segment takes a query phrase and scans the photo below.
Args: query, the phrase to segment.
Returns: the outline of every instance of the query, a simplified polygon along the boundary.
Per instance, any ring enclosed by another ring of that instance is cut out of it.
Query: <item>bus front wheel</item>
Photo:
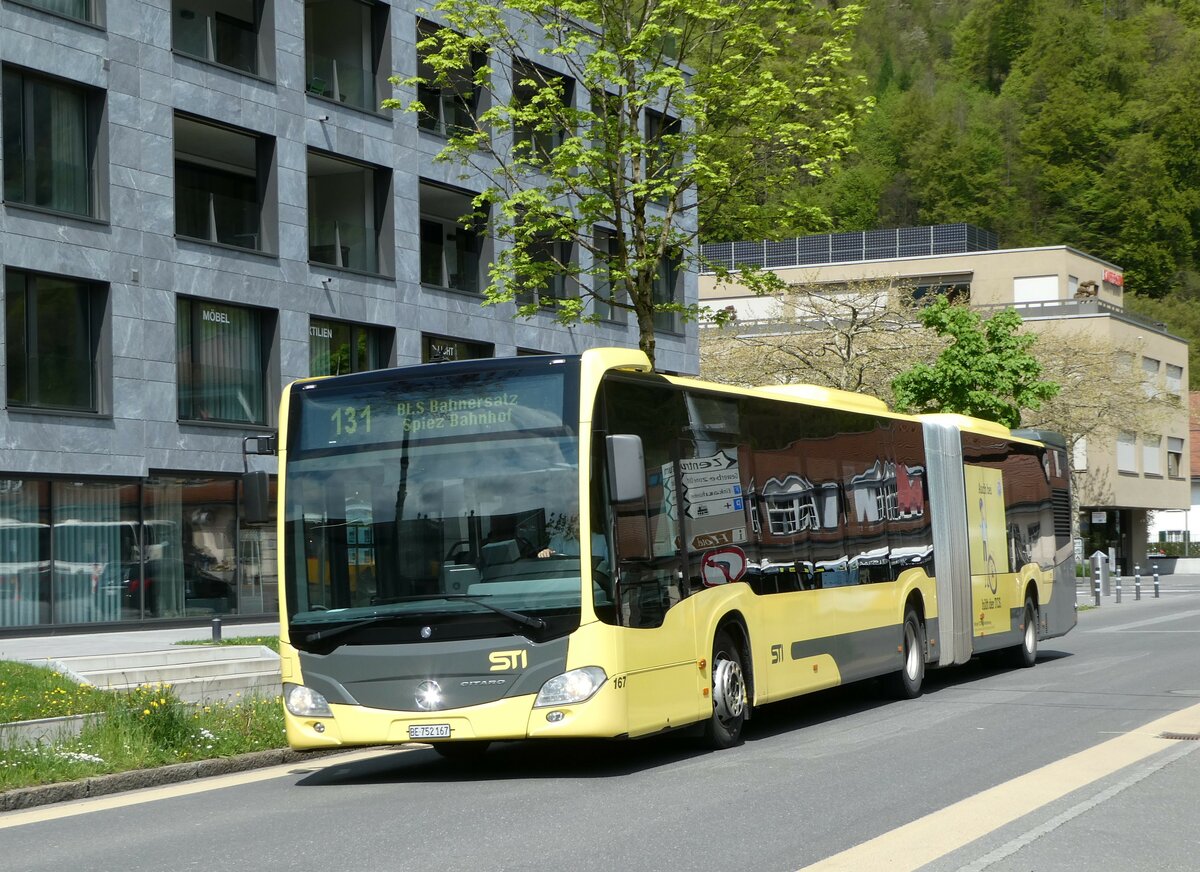
[[[748,706],[742,654],[731,634],[721,630],[714,639],[711,663],[712,686],[711,690],[713,711],[705,725],[704,736],[706,745],[715,749],[725,749],[739,744]]]
[[[902,669],[890,676],[889,687],[892,695],[900,699],[915,699],[921,695],[925,670],[925,640],[923,626],[915,610],[910,609],[906,614],[903,631],[901,649],[902,659]]]

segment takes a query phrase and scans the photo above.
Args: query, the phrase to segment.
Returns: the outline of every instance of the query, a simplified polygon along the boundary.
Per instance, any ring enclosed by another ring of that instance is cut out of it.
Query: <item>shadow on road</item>
[[[369,759],[325,766],[304,776],[296,783],[303,788],[359,784],[393,784],[431,782],[478,782],[517,779],[525,781],[546,778],[604,778],[619,777],[717,753],[703,747],[693,731],[683,730],[632,741],[527,741],[494,743],[481,757],[471,760],[447,760],[429,748],[397,748],[396,753]],[[887,705],[905,705],[886,695],[878,680],[869,680],[757,708],[744,734],[749,743],[829,723]],[[926,674],[925,694],[933,696],[946,689],[962,688],[1005,672],[1021,672],[985,655],[953,669],[933,670]],[[1041,650],[1038,663],[1043,664],[1071,656],[1068,652]]]

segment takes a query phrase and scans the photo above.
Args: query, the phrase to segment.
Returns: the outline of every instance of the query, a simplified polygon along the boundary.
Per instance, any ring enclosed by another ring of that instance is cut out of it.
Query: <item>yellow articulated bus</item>
[[[881,677],[901,699],[920,695],[926,667],[957,665],[982,652],[1001,651],[1017,665],[1033,666],[1039,640],[1067,633],[1076,622],[1068,472],[1062,438],[953,415],[901,416],[869,397],[801,385],[744,390],[654,373],[640,351],[600,348],[577,355],[462,361],[295,382],[284,395],[280,421],[281,650],[288,740],[295,749],[427,741],[445,756],[476,754],[494,740],[644,736],[691,726],[716,748],[735,744],[756,706],[853,681]]]

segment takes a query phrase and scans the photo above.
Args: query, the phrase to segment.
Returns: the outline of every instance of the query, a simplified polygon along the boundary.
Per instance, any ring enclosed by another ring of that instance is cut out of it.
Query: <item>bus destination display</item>
[[[344,391],[323,390],[318,382],[311,391],[301,390],[301,450],[317,450],[331,447],[482,435],[563,426],[563,377],[559,373],[550,374],[493,376],[484,373],[474,378],[460,378],[452,382],[437,378],[376,385],[356,385]]]

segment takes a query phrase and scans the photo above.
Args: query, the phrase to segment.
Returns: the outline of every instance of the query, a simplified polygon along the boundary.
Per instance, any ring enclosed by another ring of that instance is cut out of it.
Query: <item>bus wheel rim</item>
[[[723,659],[718,661],[714,674],[713,689],[714,701],[717,717],[724,722],[736,719],[742,715],[745,707],[745,694],[744,681],[740,665],[735,660]]]

